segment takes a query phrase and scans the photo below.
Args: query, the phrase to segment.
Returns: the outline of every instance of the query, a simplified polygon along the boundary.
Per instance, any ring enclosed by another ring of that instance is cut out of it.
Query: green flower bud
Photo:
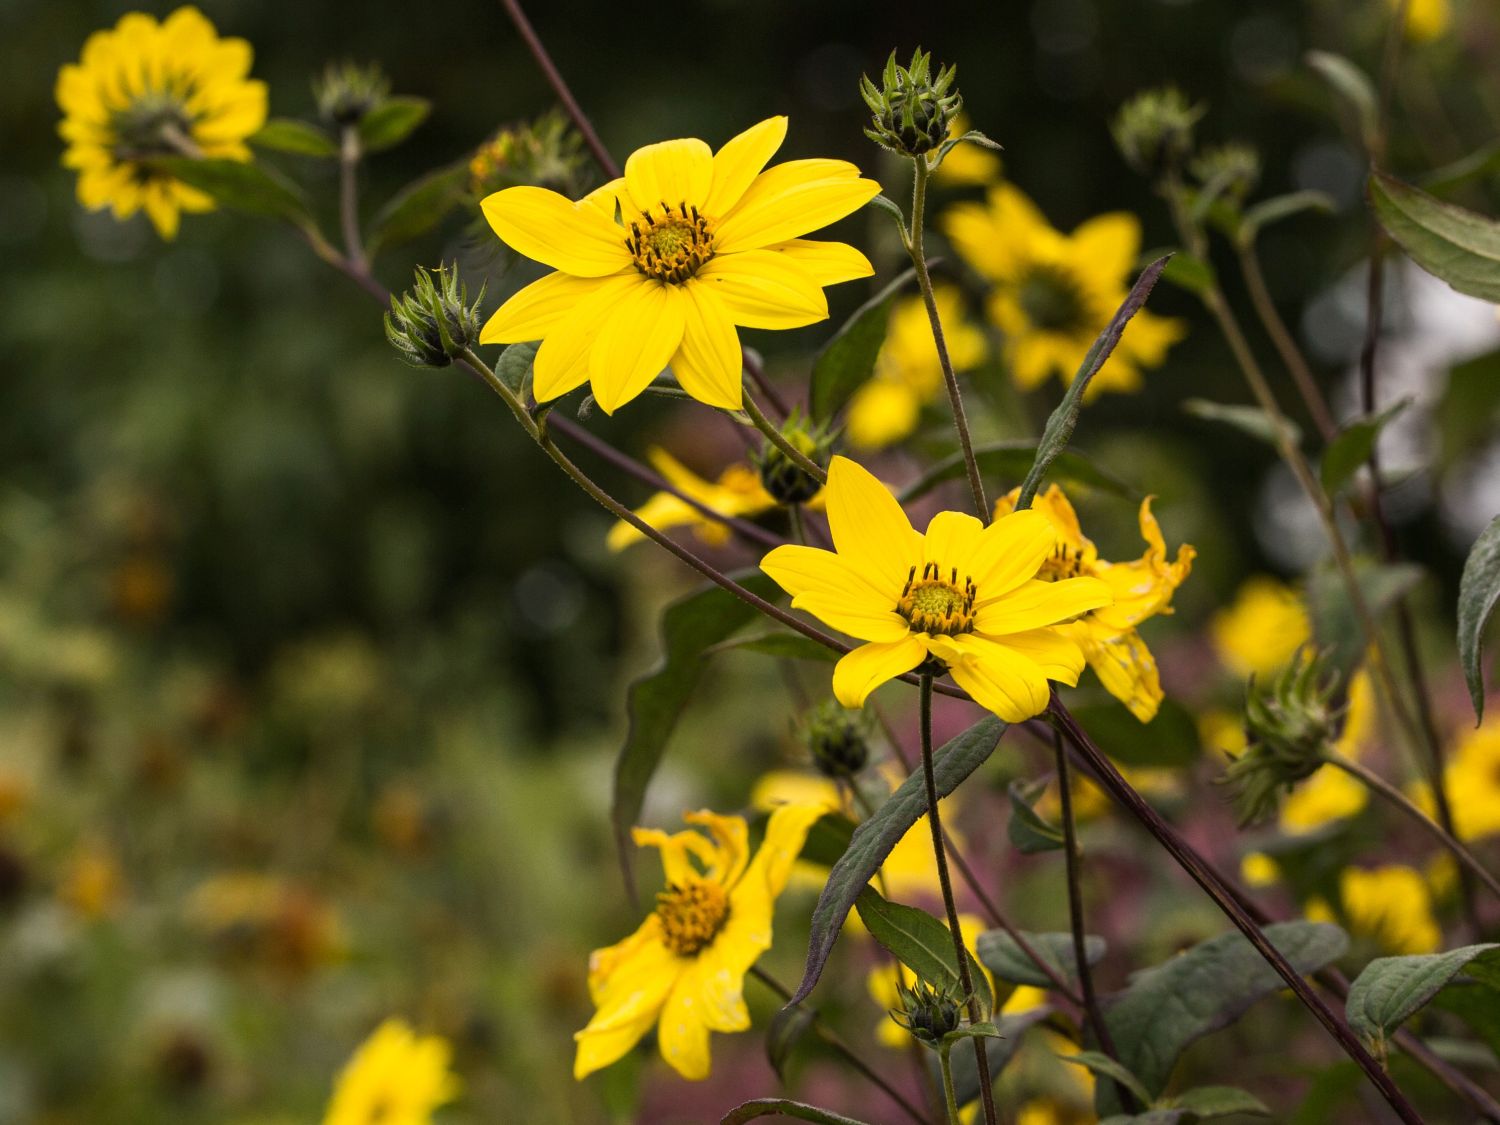
[[[899,66],[893,50],[882,73],[883,85],[878,89],[866,75],[860,79],[860,94],[872,113],[871,127],[865,129],[866,136],[887,149],[908,156],[919,156],[939,147],[947,139],[951,122],[962,106],[962,98],[956,89],[949,92],[956,76],[956,66],[940,67],[935,80],[931,73],[931,55],[917,49],[908,68]]]
[[[472,306],[468,304],[466,287],[460,284],[456,266],[440,265],[435,272],[417,267],[413,287],[404,294],[392,297],[390,311],[383,317],[387,339],[407,364],[419,367],[444,367],[478,340],[481,322],[479,307],[483,297],[483,287]]]
[[[789,506],[811,500],[822,489],[822,484],[797,464],[779,447],[767,440],[759,451],[752,456],[752,462],[758,470],[763,487],[778,504]],[[821,466],[826,466],[830,459],[833,441],[825,425],[810,426],[795,409],[780,429],[790,444],[810,460]]]
[[[960,1026],[961,1012],[959,1001],[919,979],[913,987],[899,982],[898,991],[901,1007],[890,1011],[891,1019],[923,1043],[935,1044]]]
[[[1204,187],[1214,186],[1223,195],[1240,203],[1248,196],[1258,182],[1261,170],[1258,154],[1250,145],[1237,142],[1230,142],[1204,151],[1192,160],[1188,169]]]
[[[870,716],[863,710],[848,710],[830,698],[808,713],[803,719],[802,734],[816,768],[827,777],[835,779],[849,778],[863,770],[869,759]]]
[[[362,65],[349,62],[328,65],[320,79],[314,79],[313,90],[319,114],[325,121],[338,126],[354,126],[390,93],[390,83],[376,64]]]
[[[544,187],[571,197],[580,195],[584,186],[583,173],[588,161],[582,137],[560,112],[552,111],[529,123],[502,128],[476,149],[468,165],[470,193],[477,199],[511,186],[527,185]]]
[[[1143,92],[1123,104],[1110,128],[1123,158],[1136,170],[1154,178],[1167,169],[1179,164],[1192,149],[1194,127],[1205,111],[1205,107],[1190,105],[1180,91],[1172,86]]]

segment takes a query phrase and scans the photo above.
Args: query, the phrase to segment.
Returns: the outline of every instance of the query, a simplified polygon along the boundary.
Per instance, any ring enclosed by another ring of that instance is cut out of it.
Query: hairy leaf
[[[1461,665],[1476,714],[1476,723],[1482,721],[1484,706],[1484,684],[1481,663],[1483,631],[1500,598],[1500,516],[1496,516],[1481,534],[1468,555],[1461,578],[1458,605],[1458,630],[1457,639]]]
[[[956,999],[966,999],[960,986],[960,975],[952,933],[946,924],[920,909],[887,900],[868,885],[855,901],[859,916],[872,937],[920,979]],[[966,952],[969,975],[982,1010],[988,1014],[994,1005],[988,980],[974,956]]]
[[[1378,171],[1370,176],[1368,192],[1376,217],[1385,230],[1417,264],[1460,292],[1492,302],[1500,301],[1500,223],[1446,202]]]
[[[1372,960],[1352,983],[1346,1002],[1346,1012],[1351,1028],[1379,1053],[1385,1042],[1403,1022],[1426,1004],[1461,971],[1476,959],[1500,950],[1500,944],[1487,943],[1471,945],[1437,954],[1384,957]]]
[[[512,344],[505,348],[494,367],[495,373],[513,393],[524,398],[533,374],[535,358],[540,346],[539,342],[532,341]]]
[[[1008,932],[996,929],[983,932],[976,941],[976,952],[980,960],[998,980],[1046,989],[1055,987],[1052,980],[1037,965]],[[1053,969],[1059,978],[1073,985],[1077,983],[1077,967],[1071,933],[1062,932],[1037,933],[1018,931],[1037,956]],[[1097,964],[1104,956],[1107,949],[1105,939],[1096,935],[1085,935],[1085,956],[1090,965]]]

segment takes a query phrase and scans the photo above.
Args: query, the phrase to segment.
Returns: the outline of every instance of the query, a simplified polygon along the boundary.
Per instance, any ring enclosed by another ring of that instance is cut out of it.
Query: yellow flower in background
[[[460,1082],[450,1071],[451,1047],[445,1039],[436,1035],[418,1036],[404,1020],[386,1019],[356,1051],[342,1071],[323,1119],[323,1125],[428,1125],[436,1109],[457,1097]]]
[[[124,875],[114,852],[102,843],[95,842],[80,847],[67,866],[59,892],[61,900],[82,916],[91,919],[99,919],[114,913],[124,897]]]
[[[1354,816],[1366,807],[1369,797],[1367,787],[1352,775],[1334,766],[1324,765],[1293,790],[1283,801],[1279,817],[1281,831],[1291,835],[1310,834],[1330,823]],[[1348,708],[1343,728],[1333,750],[1346,757],[1357,760],[1375,729],[1377,710],[1370,673],[1362,668],[1350,681]]]
[[[1198,713],[1195,720],[1201,743],[1211,752],[1235,756],[1246,750],[1247,742],[1242,714],[1229,711],[1222,708],[1211,708]]]
[[[861,449],[878,449],[901,440],[916,430],[922,408],[944,390],[944,376],[933,339],[925,304],[919,296],[897,302],[891,313],[887,335],[878,354],[871,379],[861,386],[850,401],[846,421],[846,434],[851,444]],[[933,294],[955,372],[968,371],[983,362],[987,349],[983,331],[965,319],[961,294],[952,286],[937,286]]]
[[[1452,17],[1450,0],[1410,0],[1407,9],[1404,31],[1406,37],[1413,42],[1427,42],[1440,37],[1450,28]],[[1400,0],[1387,0],[1387,5],[1393,12],[1399,8]]]
[[[1311,637],[1308,615],[1295,589],[1269,576],[1257,575],[1246,580],[1237,591],[1233,604],[1218,611],[1210,621],[1210,634],[1213,646],[1221,662],[1235,677],[1265,676],[1280,670]]]
[[[137,12],[125,14],[111,31],[94,32],[85,43],[79,63],[62,66],[54,95],[65,116],[58,129],[68,146],[62,164],[78,171],[77,198],[89,211],[110,207],[118,220],[144,209],[160,236],[170,240],[177,232],[181,211],[200,212],[214,209],[212,198],[151,166],[154,158],[183,155],[249,161],[252,155],[244,140],[263,126],[267,112],[266,84],[248,78],[253,50],[243,38],[219,38],[214,27],[195,7],[179,8],[159,24],[152,16]]]
[[[597,1010],[587,1027],[576,1033],[575,1077],[580,1079],[624,1056],[656,1024],[661,1055],[684,1079],[704,1079],[710,1072],[709,1032],[745,1031],[751,1021],[742,995],[743,977],[771,944],[773,908],[812,825],[830,809],[819,802],[778,807],[770,816],[761,848],[750,858],[746,820],[737,816],[722,816],[706,810],[684,814],[685,822],[707,829],[709,836],[692,829],[671,834],[655,829],[634,829],[635,843],[660,849],[667,886],[657,897],[657,906],[635,933],[615,945],[594,951],[589,962],[589,989]]]
[[[1117,764],[1118,771],[1136,791],[1149,798],[1167,798],[1178,795],[1182,789],[1182,779],[1176,770],[1162,767],[1142,767]],[[1075,771],[1072,776],[1072,803],[1074,816],[1079,823],[1086,823],[1108,814],[1114,807],[1114,801],[1104,789],[1091,778]],[[1061,818],[1060,792],[1055,777],[1036,801],[1035,809],[1044,819],[1056,821]]]
[[[1460,839],[1468,841],[1500,834],[1500,718],[1492,717],[1476,729],[1466,733],[1450,754],[1444,774],[1444,786],[1452,809],[1455,831]],[[1429,786],[1423,783],[1414,787],[1414,799],[1430,817],[1437,814]]]
[[[959,144],[950,149],[934,174],[934,179],[949,186],[984,185],[992,183],[1000,177],[1002,170],[1001,158],[997,152],[983,145],[970,142]],[[973,127],[965,114],[959,113],[950,121],[948,137],[952,138],[961,137]]]
[[[1271,886],[1278,882],[1280,877],[1280,869],[1274,858],[1263,852],[1255,851],[1246,854],[1241,861],[1240,869],[1241,877],[1247,885],[1253,888],[1261,888]]]
[[[1340,896],[1344,920],[1352,933],[1373,939],[1385,953],[1393,955],[1423,954],[1437,951],[1442,945],[1442,932],[1433,914],[1431,897],[1427,881],[1420,871],[1404,865],[1388,865],[1373,869],[1345,868],[1340,874]],[[1309,902],[1306,914],[1313,921],[1335,921],[1334,913],[1324,901],[1316,899]]]
[[[606,414],[637,397],[668,364],[685,392],[712,407],[741,408],[741,348],[736,328],[795,329],[829,316],[823,287],[873,274],[863,254],[844,243],[808,241],[799,237],[849,215],[877,195],[880,186],[847,162],[824,159],[795,160],[764,168],[785,137],[788,119],[774,116],[732,139],[715,153],[700,139],[669,140],[638,149],[626,160],[625,174],[576,203],[553,191],[531,186],[512,187],[484,198],[481,209],[497,235],[514,249],[557,270],[518,292],[493,315],[480,334],[483,344],[543,340],[535,360],[533,390],[538,401],[550,401],[588,382]]]
[[[1055,374],[1069,384],[1090,347],[1128,294],[1140,250],[1141,228],[1135,216],[1120,212],[1095,216],[1068,236],[1053,228],[1035,204],[1014,185],[1002,184],[990,189],[985,203],[960,203],[948,210],[941,226],[959,253],[994,286],[988,315],[1006,336],[1005,356],[1015,382],[1024,390],[1033,389]],[[1143,368],[1160,366],[1169,348],[1186,334],[1185,322],[1141,310],[1131,320],[1113,354],[1091,381],[1086,398],[1105,390],[1131,392],[1141,389]]]
[[[1015,512],[986,527],[975,517],[951,511],[935,514],[923,535],[914,530],[898,502],[876,478],[848,458],[834,457],[829,470],[827,509],[835,551],[797,545],[781,545],[762,559],[761,567],[793,597],[792,605],[867,643],[842,656],[833,673],[833,693],[845,707],[858,708],[875,688],[932,657],[945,663],[955,682],[977,702],[1010,723],[1040,714],[1049,704],[1049,679],[1075,685],[1085,660],[1077,644],[1052,626],[1110,603],[1109,587],[1095,578],[1077,577],[1051,582],[1037,580],[1056,538],[1049,522],[1037,512]]]
[[[1171,613],[1171,596],[1190,573],[1196,550],[1192,545],[1180,545],[1175,561],[1169,561],[1165,542],[1148,497],[1139,508],[1139,527],[1147,549],[1137,561],[1114,563],[1101,559],[1093,542],[1083,535],[1075,510],[1061,489],[1055,483],[1035,498],[1033,508],[1048,518],[1056,532],[1055,550],[1043,565],[1042,576],[1054,581],[1079,576],[1094,577],[1106,583],[1113,595],[1113,603],[1082,615],[1077,621],[1059,628],[1079,644],[1086,660],[1108,692],[1125,704],[1139,721],[1148,722],[1157,714],[1163,695],[1155,661],[1136,627],[1152,616]],[[1019,487],[996,503],[996,519],[1012,512],[1019,495]]]

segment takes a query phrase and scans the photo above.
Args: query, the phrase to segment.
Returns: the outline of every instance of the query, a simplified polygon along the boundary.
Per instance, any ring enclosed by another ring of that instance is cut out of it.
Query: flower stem
[[[346,255],[352,268],[361,273],[368,273],[368,262],[362,241],[358,210],[358,170],[362,155],[359,132],[355,126],[347,125],[342,128],[340,143],[340,217]]]
[[[791,442],[774,423],[769,420],[749,393],[745,393],[742,399],[744,411],[754,426],[778,449],[803,471],[822,484],[827,482],[827,471],[808,457]]]
[[[942,1041],[938,1048],[946,1112],[949,1125],[959,1125],[961,1121],[952,1074],[951,1057],[952,1041]]]
[[[985,523],[989,522],[989,508],[974,451],[961,392],[946,344],[944,330],[940,320],[924,248],[924,225],[926,193],[929,171],[925,156],[920,155],[913,158],[914,173],[912,210],[906,240],[906,248],[915,270],[945,382],[977,515]]]
[[[977,998],[969,968],[969,956],[963,941],[948,867],[935,778],[932,730],[932,702],[933,676],[921,672],[919,683],[921,747],[928,813],[936,867],[951,936],[954,944],[959,984],[965,995],[971,1023],[978,1023],[988,1018]],[[973,1042],[981,1097],[986,1125],[996,1125],[997,1120],[985,1043],[981,1037],[973,1037]]]

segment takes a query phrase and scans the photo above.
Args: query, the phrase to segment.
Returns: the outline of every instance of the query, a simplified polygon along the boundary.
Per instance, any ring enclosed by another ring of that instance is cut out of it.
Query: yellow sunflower
[[[1466,733],[1451,752],[1444,773],[1444,785],[1452,810],[1456,832],[1460,839],[1470,841],[1500,834],[1500,718],[1489,718],[1478,728]],[[1414,799],[1431,816],[1436,815],[1436,808],[1430,788],[1425,782],[1414,787]]]
[[[923,535],[914,530],[897,501],[877,479],[851,460],[835,456],[828,471],[827,508],[835,551],[796,545],[779,546],[762,559],[761,567],[793,597],[792,605],[867,643],[842,657],[833,673],[833,693],[845,707],[859,708],[873,689],[933,658],[946,665],[954,680],[976,701],[1010,723],[1040,714],[1049,705],[1049,679],[1075,685],[1085,660],[1076,641],[1054,626],[1111,603],[1110,587],[1093,577],[1072,577],[1053,582],[1038,579],[1055,546],[1055,532],[1046,517],[1034,511],[1015,512],[986,527],[975,517],[951,511],[936,514]]]
[[[749,853],[747,824],[744,818],[705,811],[685,813],[685,822],[705,828],[712,838],[692,829],[674,833],[636,828],[635,843],[660,849],[667,886],[657,897],[657,907],[633,934],[615,945],[594,951],[590,959],[589,988],[597,1010],[585,1028],[576,1033],[575,1077],[579,1079],[622,1058],[656,1023],[661,1056],[685,1079],[707,1078],[710,1070],[709,1032],[745,1031],[751,1021],[741,992],[745,975],[771,943],[773,908],[812,825],[830,808],[821,802],[780,806],[769,817],[764,841],[752,860]]]
[[[1254,575],[1241,584],[1232,604],[1218,611],[1210,621],[1210,635],[1213,647],[1221,662],[1235,677],[1267,676],[1279,671],[1311,637],[1309,618],[1300,598],[1293,588],[1268,575]]]
[[[763,168],[785,138],[787,119],[779,116],[753,126],[714,152],[700,139],[669,140],[644,147],[627,158],[625,174],[576,203],[555,192],[528,186],[509,188],[482,200],[484,214],[499,237],[516,250],[557,270],[513,295],[483,327],[481,343],[543,341],[534,366],[534,395],[547,402],[588,382],[600,407],[609,414],[639,395],[668,364],[685,392],[711,406],[733,410],[741,407],[741,350],[736,327],[779,329],[813,324],[829,315],[822,287],[870,275],[874,271],[862,253],[843,243],[809,241],[799,237],[855,212],[880,190],[848,162],[825,159],[797,160]]]
[[[1070,383],[1088,350],[1123,301],[1132,282],[1141,242],[1140,222],[1132,215],[1120,212],[1095,216],[1067,235],[1053,228],[1033,202],[1008,182],[991,188],[985,203],[959,203],[948,211],[941,226],[959,253],[994,286],[988,313],[1006,337],[1005,355],[1013,377],[1021,389],[1033,389],[1053,374]],[[1132,318],[1113,354],[1089,384],[1086,398],[1104,390],[1130,392],[1141,389],[1142,368],[1160,366],[1169,347],[1185,335],[1185,323],[1142,310]]]
[[[1043,576],[1055,579],[1082,575],[1101,579],[1112,591],[1114,603],[1083,615],[1077,621],[1059,628],[1076,640],[1101,683],[1143,723],[1154,718],[1163,697],[1155,661],[1136,628],[1151,616],[1170,613],[1174,591],[1188,576],[1197,551],[1189,544],[1179,546],[1176,561],[1169,561],[1165,542],[1148,497],[1139,508],[1139,527],[1147,549],[1137,561],[1114,563],[1101,559],[1093,542],[1083,535],[1075,510],[1061,489],[1055,483],[1035,498],[1034,509],[1047,517],[1057,533],[1055,549],[1043,566]],[[1013,511],[1020,489],[1016,489],[996,503],[997,518]]]
[[[140,12],[123,15],[113,30],[94,32],[85,43],[79,63],[62,66],[56,84],[56,101],[65,114],[58,131],[68,143],[62,164],[78,171],[77,197],[91,211],[109,206],[118,220],[144,209],[160,236],[170,240],[177,232],[181,211],[200,212],[214,209],[212,198],[151,166],[153,158],[185,155],[249,161],[252,155],[244,140],[265,124],[268,94],[263,82],[248,79],[253,50],[243,38],[219,38],[213,25],[192,6],[179,8],[162,22]]]
[[[362,1043],[341,1072],[322,1123],[328,1125],[428,1125],[436,1108],[458,1096],[459,1082],[449,1071],[451,1048],[445,1039],[437,1035],[419,1036],[404,1021],[388,1018]]]

